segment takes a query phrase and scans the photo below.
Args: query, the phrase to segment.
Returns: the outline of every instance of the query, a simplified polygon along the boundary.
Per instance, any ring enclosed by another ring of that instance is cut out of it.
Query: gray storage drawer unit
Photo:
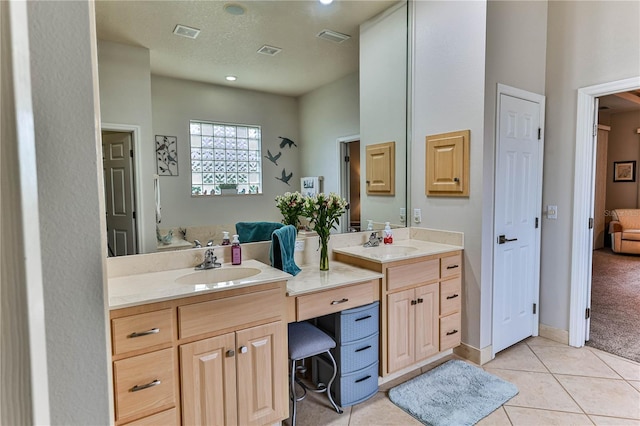
[[[367,305],[350,309],[318,318],[316,325],[332,336],[336,342],[336,347],[331,350],[337,364],[337,374],[332,387],[336,402],[341,406],[349,406],[363,401],[373,396],[378,390],[379,321],[379,301]],[[314,357],[313,366],[313,380],[317,383],[327,383],[331,376],[332,370],[329,362],[321,357]]]

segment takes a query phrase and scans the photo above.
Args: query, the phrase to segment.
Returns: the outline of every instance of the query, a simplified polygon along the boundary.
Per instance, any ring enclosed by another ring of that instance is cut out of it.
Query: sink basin
[[[262,271],[256,268],[240,267],[229,267],[227,268],[221,268],[199,271],[185,275],[177,279],[176,282],[180,284],[187,284],[191,285],[198,284],[209,284],[237,280],[250,277],[258,274]]]
[[[375,247],[368,249],[365,253],[375,258],[382,259],[388,259],[401,256],[410,254],[418,249],[412,247],[402,246],[386,245],[382,246]]]

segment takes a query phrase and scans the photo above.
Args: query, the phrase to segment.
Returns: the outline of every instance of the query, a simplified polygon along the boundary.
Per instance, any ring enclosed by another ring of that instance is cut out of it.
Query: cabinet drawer
[[[364,338],[378,332],[379,324],[379,302],[375,302],[368,305],[342,311],[337,313],[319,317],[317,325],[334,336],[338,343],[345,343]]]
[[[379,334],[377,333],[363,339],[338,346],[331,350],[338,366],[338,374],[343,375],[353,372],[378,362],[378,350]]]
[[[439,259],[433,259],[431,260],[399,266],[391,267],[387,269],[387,290],[390,291],[402,288],[407,286],[421,284],[439,279],[440,270],[439,269]]]
[[[177,412],[176,407],[168,410],[148,416],[138,420],[126,424],[126,426],[153,426],[164,425],[162,426],[176,425],[176,426],[180,424],[179,420],[177,416]]]
[[[363,401],[375,395],[378,390],[378,362],[367,367],[349,374],[335,377],[332,387],[336,403],[342,407],[354,405]],[[332,373],[332,368],[331,364],[321,357],[314,357],[314,382],[328,383]]]
[[[452,256],[441,257],[441,267],[440,275],[443,279],[460,274],[462,267],[462,258],[460,253]]]
[[[368,304],[374,301],[374,280],[360,284],[348,286],[311,294],[296,297],[296,321],[300,321]]]
[[[181,339],[235,327],[246,324],[248,319],[252,321],[258,321],[280,316],[284,310],[285,296],[280,289],[272,289],[263,291],[204,302],[187,305],[178,307],[179,335]]]
[[[175,406],[175,382],[173,349],[169,348],[158,351],[114,362],[114,385],[116,397],[116,419],[119,420],[140,414],[148,413]]]
[[[113,350],[114,355],[122,354],[127,352],[146,348],[165,343],[172,342],[173,330],[172,309],[164,309],[164,310],[128,316],[112,320],[112,328]]]
[[[461,319],[460,312],[452,315],[447,316],[440,319],[440,351],[455,347],[460,344],[461,334]]]
[[[443,316],[458,312],[460,312],[461,306],[461,277],[460,276],[447,280],[441,282],[440,291],[440,315]]]

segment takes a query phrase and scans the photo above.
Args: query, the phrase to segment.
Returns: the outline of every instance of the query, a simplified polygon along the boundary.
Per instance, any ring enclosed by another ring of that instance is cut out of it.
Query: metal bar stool
[[[297,322],[288,324],[288,347],[289,359],[291,363],[290,384],[290,395],[293,403],[292,418],[291,426],[296,426],[297,402],[303,400],[306,396],[307,390],[319,393],[326,392],[329,400],[334,409],[341,414],[343,412],[333,400],[330,389],[333,382],[336,376],[337,370],[336,363],[330,351],[336,344],[334,340],[328,335],[308,322]],[[333,375],[327,384],[319,383],[316,389],[308,388],[300,379],[296,377],[296,372],[304,373],[305,369],[304,365],[297,365],[298,361],[302,361],[306,358],[321,354],[326,354],[331,361],[333,366]],[[296,382],[303,390],[302,396],[297,397],[295,389]]]

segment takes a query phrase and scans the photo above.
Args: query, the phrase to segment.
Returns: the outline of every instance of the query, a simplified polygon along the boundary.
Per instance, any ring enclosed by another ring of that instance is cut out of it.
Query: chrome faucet
[[[200,264],[195,267],[196,270],[204,270],[216,268],[220,268],[222,266],[221,263],[217,262],[217,256],[214,255],[214,249],[207,249],[204,254],[204,261]]]
[[[364,243],[363,247],[377,247],[382,241],[383,240],[381,236],[380,237],[378,233],[379,232],[375,231],[371,233],[371,234],[368,241]]]

